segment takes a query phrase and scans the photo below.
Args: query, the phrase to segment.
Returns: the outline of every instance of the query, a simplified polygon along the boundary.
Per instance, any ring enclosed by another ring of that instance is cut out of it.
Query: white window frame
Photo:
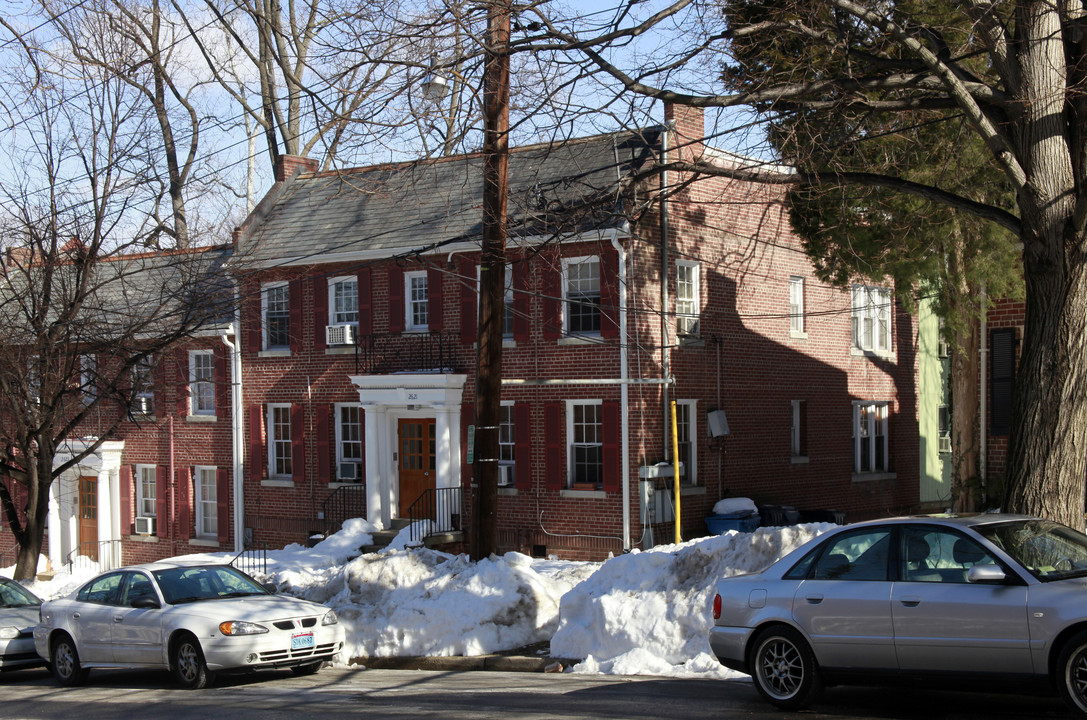
[[[805,400],[790,400],[791,409],[790,455],[794,462],[801,462],[807,458],[809,450],[807,446],[809,439],[807,429],[807,405]]]
[[[290,346],[290,299],[289,282],[282,282],[262,283],[261,297],[262,350],[289,350]],[[270,294],[272,290],[283,290],[285,297],[287,332],[287,343],[271,344],[271,337],[269,317],[270,303]]]
[[[135,468],[136,482],[136,515],[142,517],[157,517],[157,470],[155,465],[143,464],[137,464]]]
[[[427,271],[411,271],[404,273],[404,323],[405,331],[412,332],[421,332],[429,330],[429,298],[428,275]],[[420,287],[414,282],[421,280],[422,297],[417,297],[415,292]],[[417,313],[426,318],[426,322],[419,323]]]
[[[690,460],[689,465],[685,465],[681,480],[687,485],[696,485],[698,479],[697,475],[698,457],[697,449],[698,425],[697,399],[689,399],[685,400],[676,400],[677,412],[677,427],[680,431],[678,437],[683,438],[682,429],[686,421],[688,436],[687,442],[690,446]],[[684,442],[681,438],[680,445]]]
[[[288,480],[293,480],[293,447],[291,433],[291,403],[269,403],[266,409],[267,447],[268,475],[269,479]],[[286,423],[277,423],[276,416],[281,412],[285,412]],[[281,429],[285,429],[285,435],[278,434]]]
[[[891,310],[892,302],[890,290],[884,287],[855,284],[852,287],[852,337],[853,347],[859,351],[880,354],[887,354],[891,352]]]
[[[154,368],[154,362],[152,356],[148,355],[134,363],[131,372],[131,384],[134,391],[133,398],[148,398],[151,402],[151,411],[149,415],[155,413]]]
[[[563,334],[574,337],[599,336],[603,321],[601,316],[597,318],[597,330],[571,330],[570,323],[571,318],[570,305],[576,301],[571,295],[571,289],[570,270],[571,266],[594,263],[596,264],[596,276],[597,284],[596,301],[598,313],[601,313],[602,296],[601,287],[601,264],[599,256],[595,255],[577,257],[562,258],[562,301],[561,308]],[[593,297],[590,295],[579,295],[579,297]]]
[[[789,279],[789,308],[790,334],[795,337],[806,337],[805,324],[805,280],[803,276],[792,275]]]
[[[499,483],[501,484],[501,479],[502,468],[507,467],[511,468],[508,472],[513,477],[516,455],[516,431],[514,407],[514,401],[502,400],[500,404],[499,431],[499,463],[500,471]]]
[[[83,403],[89,405],[95,400],[97,393],[97,360],[95,354],[83,354],[79,356],[80,370],[79,380],[80,384],[80,398]]]
[[[701,306],[701,265],[698,261],[677,260],[676,265],[676,289],[675,294],[676,330],[680,336],[699,337]],[[683,276],[689,273],[688,277]]]
[[[334,410],[335,436],[337,465],[336,472],[336,480],[339,481],[338,471],[340,463],[349,462],[362,463],[365,442],[364,411],[361,403],[334,403]],[[358,409],[358,440],[347,440],[345,431],[344,414],[347,409]],[[357,443],[359,451],[357,456],[349,455],[344,451],[346,442]]]
[[[328,325],[351,325],[357,328],[359,316],[358,289],[358,279],[354,276],[330,277],[327,282],[328,300]],[[353,297],[353,302],[348,302],[344,309],[337,309],[337,292],[340,287],[348,285],[353,286],[354,290]]]
[[[218,536],[217,477],[217,468],[213,466],[193,466],[193,501],[195,525],[195,538],[205,540],[217,540]]]
[[[566,421],[567,477],[565,485],[568,489],[573,487],[576,475],[575,468],[576,457],[575,447],[599,447],[600,459],[600,479],[595,485],[596,489],[602,489],[604,474],[603,462],[604,440],[603,413],[603,402],[599,399],[590,399],[586,400],[566,400]],[[576,407],[595,407],[596,423],[599,441],[590,443],[583,442],[575,443],[575,411]]]
[[[215,365],[214,352],[209,349],[189,350],[189,414],[193,416],[215,416],[216,410]],[[207,361],[207,376],[201,376],[199,364]]]
[[[889,445],[889,403],[876,401],[853,401],[852,408],[854,474],[888,473],[890,468]],[[864,466],[864,455],[863,450],[866,443],[868,451],[868,467]],[[882,464],[877,462],[880,454],[882,450]]]

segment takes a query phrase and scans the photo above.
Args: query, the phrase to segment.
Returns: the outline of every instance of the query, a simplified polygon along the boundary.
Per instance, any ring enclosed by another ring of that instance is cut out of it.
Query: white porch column
[[[71,553],[79,548],[81,540],[79,529],[80,498],[80,478],[78,474],[65,476],[61,481],[66,484],[65,491],[61,498],[62,512],[67,520],[67,533],[68,545],[64,548],[65,556],[62,561]]]
[[[63,561],[63,542],[59,500],[57,493],[57,485],[63,481],[60,477],[50,484],[48,494],[48,502],[47,525],[49,540],[49,560],[54,571],[59,571]]]
[[[98,560],[103,569],[112,568],[112,550],[110,546],[101,544],[113,538],[112,533],[111,505],[110,476],[109,470],[101,470],[97,477],[97,522],[99,547]]]
[[[435,452],[436,474],[435,482],[437,489],[455,487],[453,483],[457,478],[452,477],[454,440],[451,436],[451,430],[453,426],[454,413],[451,407],[447,405],[435,406],[435,431],[436,447]],[[442,530],[451,528],[451,515],[453,511],[450,505],[448,493],[438,493],[435,521]],[[459,421],[455,424],[459,432]]]
[[[383,501],[387,494],[385,486],[390,483],[384,470],[387,455],[383,441],[383,429],[387,423],[386,407],[378,405],[364,405],[365,471],[365,487],[367,507],[367,520],[371,523],[386,526],[391,518],[388,503]]]

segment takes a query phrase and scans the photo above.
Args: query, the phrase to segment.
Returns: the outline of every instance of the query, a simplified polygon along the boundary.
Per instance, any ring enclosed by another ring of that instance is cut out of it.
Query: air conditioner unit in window
[[[498,486],[514,486],[514,465],[499,465],[499,471]]]
[[[137,535],[153,535],[154,533],[155,518],[151,517],[135,517],[135,531]]]
[[[340,462],[338,468],[338,480],[348,482],[355,482],[359,481],[361,473],[361,464],[357,462]]]
[[[138,396],[133,399],[132,408],[133,414],[148,415],[153,414],[153,398],[149,396]]]
[[[354,325],[345,324],[343,325],[332,325],[326,326],[326,344],[330,346],[337,345],[353,345],[356,341],[356,329]]]
[[[951,440],[949,436],[940,436],[938,444],[938,451],[941,453],[949,453],[952,451],[951,444]]]

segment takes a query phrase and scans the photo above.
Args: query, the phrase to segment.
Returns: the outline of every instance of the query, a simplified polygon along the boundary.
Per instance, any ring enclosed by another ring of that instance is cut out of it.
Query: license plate
[[[313,633],[300,634],[292,635],[291,642],[291,650],[295,650],[311,648],[315,647],[315,639]]]

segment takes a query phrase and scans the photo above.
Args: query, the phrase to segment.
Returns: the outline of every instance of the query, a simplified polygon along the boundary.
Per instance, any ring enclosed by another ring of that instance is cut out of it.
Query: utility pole
[[[504,313],[505,264],[509,146],[509,83],[510,0],[491,0],[489,5],[484,76],[484,100],[485,134],[483,152],[483,203],[476,395],[475,475],[479,500],[473,556],[477,561],[497,552],[497,519],[499,440],[502,351],[502,324]]]

